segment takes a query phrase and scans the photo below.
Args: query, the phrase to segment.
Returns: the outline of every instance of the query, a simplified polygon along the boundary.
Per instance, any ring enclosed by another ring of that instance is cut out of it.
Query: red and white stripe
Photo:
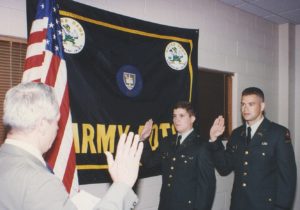
[[[54,87],[57,98],[60,105],[60,111],[61,117],[59,123],[59,130],[55,141],[51,149],[47,154],[46,158],[49,165],[53,167],[54,174],[61,179],[65,186],[67,191],[71,194],[78,192],[79,189],[74,146],[73,142],[72,125],[69,102],[69,96],[67,80],[67,72],[65,60],[62,59],[46,49],[46,39],[48,22],[48,18],[44,16],[44,18],[33,22],[29,38],[25,65],[22,82],[34,81],[38,82],[42,82],[51,86]]]

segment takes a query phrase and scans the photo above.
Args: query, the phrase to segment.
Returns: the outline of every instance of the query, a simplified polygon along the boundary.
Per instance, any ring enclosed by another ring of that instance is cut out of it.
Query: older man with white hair
[[[64,186],[58,178],[48,170],[47,165],[43,158],[43,154],[50,149],[58,130],[59,111],[59,107],[52,88],[44,84],[31,82],[20,84],[12,88],[7,92],[4,103],[4,109],[3,122],[7,132],[7,137],[0,149],[0,209],[19,210],[57,210],[64,209],[68,210],[79,209],[81,198],[84,194],[81,192],[71,198],[66,191]],[[115,160],[109,152],[106,153],[108,161],[109,171],[114,182],[104,197],[96,202],[93,199],[94,205],[92,209],[107,210],[117,210],[133,208],[137,201],[137,197],[132,189],[138,175],[139,163],[143,147],[143,143],[139,143],[139,136],[129,132],[128,138],[123,134],[119,141]],[[87,197],[85,192],[84,199]]]

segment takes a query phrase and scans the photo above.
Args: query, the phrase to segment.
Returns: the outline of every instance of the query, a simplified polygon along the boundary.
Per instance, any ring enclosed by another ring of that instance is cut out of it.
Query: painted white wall
[[[186,28],[196,28],[200,29],[198,52],[198,63],[200,67],[235,73],[233,92],[233,128],[241,123],[239,108],[240,94],[243,89],[249,86],[258,86],[265,91],[267,105],[267,117],[274,121],[280,122],[291,128],[292,136],[296,139],[300,139],[300,132],[295,129],[300,127],[300,77],[300,26],[292,27],[288,25],[278,26],[263,19],[224,4],[216,0],[111,0],[76,0],[82,3],[131,17],[167,25]],[[0,0],[0,35],[20,37],[26,38],[26,13],[25,0]],[[157,210],[161,180],[160,176],[140,180],[137,189],[140,200],[137,210]],[[224,177],[217,176],[217,190],[213,210],[229,210],[230,194],[233,176]],[[107,185],[94,185],[82,186],[82,188],[97,195],[104,195]],[[295,150],[298,161],[300,154],[300,143],[295,140]],[[300,199],[297,195],[294,209],[300,209]],[[294,78],[293,83],[289,85],[290,78]]]
[[[294,206],[294,210],[299,209],[300,209],[300,170],[299,172],[300,164],[300,141],[299,143],[300,135],[300,130],[299,132],[300,124],[300,25],[295,26],[295,41],[294,66],[295,66],[294,70],[291,75],[294,85],[292,93],[291,98],[294,98],[294,105],[290,111],[290,115],[294,116],[291,119],[290,125],[293,126],[292,138],[294,139],[294,144],[296,160],[297,168],[298,169],[297,190],[295,202]]]
[[[16,37],[25,38],[27,37],[27,32],[26,11],[26,0],[0,0],[0,15],[1,19],[0,24],[0,34],[3,35]]]
[[[278,103],[278,113],[280,121],[280,122],[277,123],[280,123],[287,127],[288,126],[289,116],[287,113],[288,107],[289,109],[289,93],[288,95],[289,89],[289,78],[290,58],[289,37],[290,33],[289,32],[289,24],[283,24],[278,27],[279,33],[279,38],[278,43],[279,43],[278,62],[278,94],[280,102],[281,100],[285,102],[286,103]]]

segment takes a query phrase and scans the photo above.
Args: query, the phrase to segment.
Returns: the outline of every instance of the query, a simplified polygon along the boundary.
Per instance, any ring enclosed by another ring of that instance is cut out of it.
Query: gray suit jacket
[[[29,153],[15,146],[7,144],[3,144],[0,149],[0,209],[11,210],[75,210],[76,206],[72,202],[61,181],[48,170],[41,161]],[[131,188],[119,183],[114,183],[110,188],[106,194],[94,208],[96,210],[117,210],[128,209],[132,207],[136,204],[137,198]]]

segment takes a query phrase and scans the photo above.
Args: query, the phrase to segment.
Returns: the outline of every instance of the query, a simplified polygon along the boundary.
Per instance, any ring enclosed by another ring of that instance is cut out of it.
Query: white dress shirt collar
[[[251,129],[251,138],[252,138],[260,125],[264,119],[264,117],[261,118],[261,119],[251,126],[250,125]],[[247,129],[249,126],[246,122],[246,132],[247,134]]]
[[[184,133],[178,133],[177,136],[181,135],[182,137],[180,141],[181,144],[186,138],[194,129],[192,127],[192,129]]]

